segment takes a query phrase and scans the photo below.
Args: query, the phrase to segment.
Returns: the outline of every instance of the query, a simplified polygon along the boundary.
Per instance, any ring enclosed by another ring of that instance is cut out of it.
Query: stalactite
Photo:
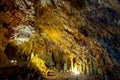
[[[101,4],[102,4],[102,0],[98,0],[98,3]]]

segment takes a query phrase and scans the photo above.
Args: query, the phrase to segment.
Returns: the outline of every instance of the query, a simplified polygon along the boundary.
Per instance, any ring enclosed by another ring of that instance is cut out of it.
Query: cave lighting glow
[[[73,70],[73,73],[77,75],[80,74],[80,73],[77,68],[77,66],[75,66]]]
[[[17,62],[17,60],[10,60],[10,63],[16,64]]]
[[[25,42],[28,42],[32,36],[35,32],[34,28],[29,25],[18,25],[17,27],[13,29],[14,31],[12,38],[17,42],[15,43],[19,45]]]

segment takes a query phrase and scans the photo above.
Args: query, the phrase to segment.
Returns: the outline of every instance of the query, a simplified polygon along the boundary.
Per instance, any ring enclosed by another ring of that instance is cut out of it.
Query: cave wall
[[[43,66],[46,66],[45,70],[47,70],[51,69],[61,71],[59,70],[64,70],[66,64],[70,66],[70,67],[66,66],[69,72],[72,67],[71,65],[76,66],[74,65],[80,66],[79,71],[84,74],[92,73],[97,74],[107,74],[107,70],[112,72],[113,67],[120,64],[120,39],[120,33],[119,22],[120,18],[119,16],[120,14],[118,8],[119,8],[119,4],[115,1],[111,0],[110,1],[104,0],[103,4],[99,4],[99,6],[94,0],[93,3],[87,3],[90,1],[82,0],[30,0],[32,1],[26,0],[14,0],[16,1],[9,0],[6,2],[3,0],[0,3],[0,33],[1,31],[0,45],[1,61],[1,66],[4,62],[7,64],[9,63],[9,59],[17,59],[20,65],[30,60],[32,62],[28,63],[29,68],[30,66],[35,67],[36,62],[34,57],[33,60],[31,55],[36,56],[37,56],[36,59],[41,61],[41,65],[43,62]],[[30,40],[26,41],[23,41],[23,43],[17,44],[17,39],[21,39],[19,38],[26,38]],[[46,71],[40,67],[38,68],[42,71],[43,70],[43,76],[45,73],[45,76],[47,71]],[[105,2],[110,2],[112,6],[107,6],[106,7]],[[24,31],[27,26],[29,31]],[[19,29],[21,28],[19,27],[23,28],[25,29]],[[72,64],[72,60],[73,62],[75,64]],[[17,36],[14,34],[18,34]],[[81,71],[81,67],[83,68]],[[34,32],[29,32],[32,31]],[[37,67],[39,66],[38,64]]]

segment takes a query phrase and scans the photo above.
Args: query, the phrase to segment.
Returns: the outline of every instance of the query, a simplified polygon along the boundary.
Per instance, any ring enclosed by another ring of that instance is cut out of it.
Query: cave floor
[[[57,72],[55,76],[49,76],[44,80],[103,80],[103,77],[96,75],[87,75],[89,74],[85,75],[79,75],[71,73],[63,72]]]

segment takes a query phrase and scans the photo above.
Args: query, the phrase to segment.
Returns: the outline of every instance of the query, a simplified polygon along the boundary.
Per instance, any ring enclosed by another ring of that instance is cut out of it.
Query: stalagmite
[[[105,80],[109,80],[107,75],[105,75]]]
[[[98,73],[99,75],[103,75],[101,68],[98,68]]]
[[[64,72],[67,72],[67,63],[68,62],[64,63]]]
[[[73,72],[74,64],[73,60],[74,56],[75,55],[70,54],[72,55],[69,55],[68,57],[70,61],[70,72]]]
[[[78,74],[77,64],[75,62],[73,72],[76,74]]]
[[[97,67],[97,66],[93,60],[93,73],[96,74],[98,73],[97,70],[98,72]]]
[[[73,71],[73,59],[70,59],[71,63],[71,71]]]
[[[87,64],[86,67],[86,74],[89,74],[89,68]]]
[[[83,72],[85,75],[85,63],[81,64],[83,65]]]
[[[84,73],[83,66],[83,62],[81,65],[81,69],[83,75]]]
[[[82,74],[83,74],[82,68],[82,64],[81,60],[78,68],[78,69],[81,75]]]
[[[90,64],[90,71],[91,75],[93,72],[92,68],[93,68],[92,64]]]

